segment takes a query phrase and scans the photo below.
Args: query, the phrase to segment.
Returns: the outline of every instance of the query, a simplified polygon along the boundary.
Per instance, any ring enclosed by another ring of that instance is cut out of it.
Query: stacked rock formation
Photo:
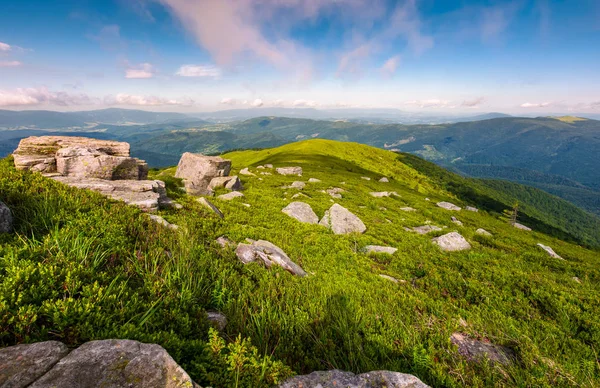
[[[231,168],[231,161],[223,159],[219,157],[207,156],[197,153],[186,152],[182,156],[178,164],[175,177],[182,178],[187,193],[193,195],[212,195],[214,189],[222,187],[234,191],[238,191],[243,188],[241,182],[237,176],[229,176]]]
[[[130,145],[125,142],[102,140],[81,137],[61,136],[41,136],[26,138],[20,141],[18,148],[13,153],[15,167],[20,170],[29,170],[43,173],[44,175],[68,185],[95,191],[112,198],[123,201],[149,211],[157,210],[161,206],[170,204],[163,182],[155,180],[146,180],[148,173],[148,166],[146,162],[130,156]]]

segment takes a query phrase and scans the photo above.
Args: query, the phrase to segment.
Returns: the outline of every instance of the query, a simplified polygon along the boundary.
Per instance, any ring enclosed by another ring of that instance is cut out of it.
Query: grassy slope
[[[600,382],[596,350],[600,344],[599,306],[596,301],[600,286],[598,254],[539,233],[518,231],[485,212],[450,213],[433,205],[438,200],[460,201],[436,187],[440,184],[397,161],[397,154],[354,144],[314,141],[293,144],[274,150],[236,152],[226,156],[234,162],[234,171],[260,164],[303,165],[304,177],[263,176],[243,177],[245,197],[229,202],[214,200],[226,217],[219,221],[187,195],[179,198],[184,210],[161,212],[164,217],[182,227],[176,232],[159,229],[136,210],[105,200],[94,194],[63,187],[33,174],[16,172],[4,161],[0,166],[0,194],[16,210],[19,236],[2,236],[0,316],[2,344],[53,338],[75,343],[94,338],[120,337],[155,341],[166,346],[200,383],[224,386],[227,370],[205,354],[206,326],[201,313],[204,308],[220,309],[228,315],[227,339],[243,334],[264,354],[272,355],[299,372],[335,368],[357,371],[389,369],[413,373],[434,386],[594,386]],[[301,224],[280,212],[295,191],[280,189],[282,185],[313,177],[323,182],[307,184],[304,192],[319,217],[331,204],[331,198],[319,191],[334,186],[347,189],[339,202],[359,216],[369,228],[364,235],[336,236],[322,227]],[[245,238],[266,239],[280,246],[311,275],[301,280],[281,270],[240,264],[233,252],[218,249],[212,240],[223,234],[238,242]],[[456,330],[516,349],[520,361],[507,369],[463,362],[447,338]],[[430,243],[430,237],[405,232],[400,226],[420,226],[428,221],[462,233],[473,245],[471,252],[443,253]],[[400,249],[394,256],[367,256],[359,251],[366,244],[392,245]],[[551,246],[567,260],[553,260],[535,245],[538,241]],[[400,198],[371,198],[369,191],[396,190]],[[395,284],[379,277],[382,272],[407,282]],[[480,226],[495,234],[491,239],[473,232]],[[454,214],[466,224],[460,228],[449,221]],[[388,184],[375,181],[383,174],[394,178]],[[419,211],[407,214],[397,209],[410,205]],[[23,290],[17,299],[13,289]],[[158,175],[168,177],[172,169]],[[460,327],[460,317],[468,323]]]

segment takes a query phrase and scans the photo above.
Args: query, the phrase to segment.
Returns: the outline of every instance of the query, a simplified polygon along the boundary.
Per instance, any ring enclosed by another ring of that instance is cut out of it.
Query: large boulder
[[[297,166],[295,167],[281,167],[276,169],[276,172],[281,175],[296,175],[301,176],[303,172],[302,168]]]
[[[13,218],[11,210],[4,203],[0,201],[0,233],[8,233],[12,231],[13,225]]]
[[[457,346],[459,354],[469,361],[481,361],[487,359],[492,362],[507,365],[514,357],[514,352],[508,348],[486,342],[473,339],[461,333],[453,333],[451,337],[451,342]]]
[[[459,251],[471,249],[471,246],[465,238],[456,232],[452,232],[432,239],[432,242],[439,246],[443,251]]]
[[[183,179],[185,188],[188,194],[197,195],[208,195],[212,193],[208,186],[214,177],[223,177],[228,176],[231,168],[231,161],[217,157],[205,156],[205,155],[186,152],[182,156],[178,164],[175,177]]]
[[[274,264],[280,266],[292,274],[303,277],[307,275],[305,271],[298,265],[292,261],[282,249],[267,241],[263,240],[257,240],[259,241],[254,241],[250,244],[246,244],[240,243],[236,249],[236,256],[245,264],[246,264],[260,260],[269,268]]]
[[[303,202],[292,202],[282,210],[282,212],[295,219],[301,222],[306,223],[313,224],[317,224],[319,220],[317,215],[315,214],[310,205]]]
[[[18,345],[0,349],[0,387],[21,388],[27,387],[45,374],[58,362],[69,353],[67,346],[62,343],[54,341],[49,341],[30,344]]]
[[[286,381],[279,385],[280,388],[374,388],[378,387],[409,388],[428,388],[428,386],[415,376],[398,372],[388,371],[374,371],[356,375],[351,372],[347,372],[339,370],[332,370],[328,371],[318,371],[305,375],[296,376]]]
[[[89,341],[65,356],[45,374],[28,387],[35,388],[66,387],[90,388],[95,387],[114,387],[183,388],[190,388],[195,385],[190,377],[171,357],[162,346],[154,344],[146,344],[130,340],[115,340]]]
[[[325,213],[319,224],[330,228],[335,234],[364,233],[366,230],[366,226],[358,217],[345,208],[338,204],[334,204]]]

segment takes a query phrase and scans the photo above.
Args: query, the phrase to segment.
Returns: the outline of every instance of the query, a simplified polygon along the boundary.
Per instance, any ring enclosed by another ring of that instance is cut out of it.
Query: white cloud
[[[45,104],[62,106],[79,105],[93,105],[96,101],[84,93],[76,94],[72,94],[60,91],[58,92],[53,92],[44,87],[39,88],[19,88],[10,91],[6,90],[0,90],[0,106],[32,106]]]
[[[0,43],[0,51],[7,52],[5,51],[10,51],[12,48],[9,44],[1,42]]]
[[[176,75],[187,77],[210,77],[217,78],[221,76],[221,70],[217,67],[210,65],[182,65],[176,73]]]
[[[293,102],[293,106],[296,107],[316,107],[318,104],[314,101],[310,100],[298,99]]]
[[[194,101],[190,98],[176,99],[171,99],[154,96],[133,95],[124,93],[120,93],[115,96],[108,96],[104,98],[104,103],[107,105],[127,105],[146,106],[177,105],[188,106],[193,105]]]
[[[280,99],[277,99],[272,101],[268,104],[274,107],[282,107],[286,104],[284,100]]]
[[[234,105],[238,104],[238,101],[236,99],[230,98],[223,98],[220,102],[220,104],[229,105]]]
[[[464,100],[461,104],[462,107],[476,108],[478,107],[485,102],[485,98],[483,97],[479,97],[472,100]]]
[[[400,60],[400,57],[401,56],[397,55],[390,58],[384,63],[380,69],[383,75],[390,77],[394,75],[399,64]]]
[[[22,64],[21,62],[12,60],[14,61],[0,61],[0,67],[14,67],[21,66]]]
[[[520,107],[525,108],[543,108],[548,107],[552,104],[551,102],[535,103],[526,102],[526,103],[521,104]]]
[[[263,106],[263,100],[261,99],[255,99],[251,104],[252,107],[259,107]]]
[[[416,106],[422,108],[454,108],[455,106],[450,105],[451,101],[446,100],[434,99],[429,99],[427,100],[413,100],[405,102],[405,105],[411,105]]]
[[[153,66],[149,63],[143,63],[136,66],[129,66],[126,70],[125,74],[125,78],[132,79],[143,79],[152,78],[156,72]]]

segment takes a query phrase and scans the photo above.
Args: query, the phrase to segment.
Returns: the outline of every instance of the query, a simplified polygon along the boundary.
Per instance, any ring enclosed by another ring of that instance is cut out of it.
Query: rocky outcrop
[[[317,215],[315,214],[310,205],[303,202],[292,202],[282,210],[282,212],[295,219],[301,222],[306,223],[313,224],[317,224],[319,220]]]
[[[263,240],[256,241],[253,241],[249,244],[240,243],[236,249],[236,256],[245,264],[257,261],[262,261],[268,269],[274,264],[280,266],[294,275],[303,277],[307,275],[305,271],[298,265],[292,261],[282,249],[267,241]]]
[[[553,258],[564,260],[561,256],[560,256],[550,247],[540,243],[539,243],[536,245],[543,249],[546,253]]]
[[[351,372],[347,372],[339,370],[332,370],[328,371],[317,371],[307,375],[296,376],[279,385],[279,388],[347,388],[368,388],[383,387],[406,388],[428,388],[428,386],[415,376],[398,372],[388,371],[374,371],[356,375]]]
[[[276,169],[276,172],[281,175],[296,175],[301,176],[303,172],[302,168],[297,166],[293,167],[281,167]]]
[[[432,242],[440,247],[444,251],[459,251],[471,249],[471,246],[465,238],[456,232],[452,232],[432,239]]]
[[[456,211],[460,211],[461,209],[461,208],[449,202],[439,202],[438,201],[437,206],[443,208],[447,210]]]
[[[211,202],[207,199],[203,197],[201,197],[197,199],[198,204],[199,203],[204,207],[210,210],[211,211],[220,218],[224,218],[224,216],[222,212]]]
[[[209,186],[213,178],[228,176],[231,169],[231,161],[216,157],[207,156],[200,154],[186,152],[182,156],[178,164],[175,177],[182,178],[187,193],[193,195],[211,195],[212,191]]]
[[[67,346],[62,343],[54,341],[47,341],[38,343],[12,346],[0,349],[0,387],[22,388],[27,387],[45,374],[58,362],[69,353]]]
[[[0,233],[9,233],[12,231],[13,227],[13,218],[11,210],[4,203],[0,201]]]
[[[225,188],[234,191],[239,191],[243,189],[242,184],[238,176],[227,176],[223,177],[216,177],[211,180],[208,186],[208,191],[212,192],[213,191],[218,188]]]
[[[492,362],[506,365],[514,358],[514,354],[511,349],[490,343],[472,339],[465,335],[460,333],[453,333],[450,339],[452,343],[458,347],[458,353],[469,361],[481,361],[487,359]]]
[[[345,208],[338,204],[333,204],[330,209],[326,211],[323,217],[320,221],[319,224],[330,228],[334,234],[363,233],[366,231],[366,226],[358,217]]]
[[[367,245],[363,250],[366,254],[373,253],[384,253],[392,255],[398,250],[397,248],[375,245]]]

